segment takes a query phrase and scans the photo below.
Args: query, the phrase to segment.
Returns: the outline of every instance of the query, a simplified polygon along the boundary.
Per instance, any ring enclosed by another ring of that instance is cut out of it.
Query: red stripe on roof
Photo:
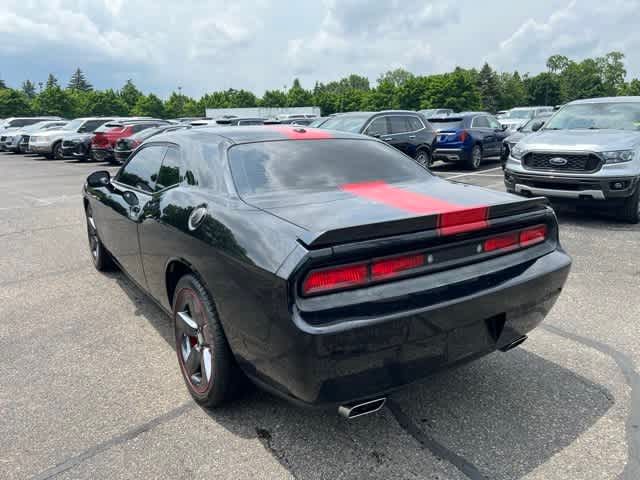
[[[440,235],[450,235],[488,228],[488,206],[467,206],[453,203],[430,196],[394,187],[383,181],[366,182],[341,185],[341,189],[354,195],[377,202],[412,213],[421,214],[438,214],[438,230]]]
[[[290,139],[297,140],[306,140],[327,139],[334,138],[329,131],[312,128],[308,128],[304,126],[267,125],[265,127],[278,132]]]

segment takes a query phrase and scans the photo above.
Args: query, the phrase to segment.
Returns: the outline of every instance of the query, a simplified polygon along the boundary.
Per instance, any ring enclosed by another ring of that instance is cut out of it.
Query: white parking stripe
[[[485,172],[489,172],[493,171],[500,170],[503,168],[501,167],[498,167],[490,169],[484,170],[480,172],[469,172],[451,176],[452,177],[447,177],[447,179],[457,178],[465,176],[475,175],[482,176]]]

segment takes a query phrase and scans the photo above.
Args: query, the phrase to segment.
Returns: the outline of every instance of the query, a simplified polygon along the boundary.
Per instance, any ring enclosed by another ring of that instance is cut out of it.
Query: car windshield
[[[520,109],[516,110],[512,110],[506,113],[504,117],[501,118],[505,119],[527,119],[532,117],[533,113],[533,109]]]
[[[327,129],[357,133],[360,132],[371,115],[369,114],[362,114],[360,115],[341,115],[334,117],[328,119],[322,126],[323,129]]]
[[[546,130],[600,129],[633,130],[640,130],[640,102],[612,102],[608,103],[589,103],[569,105],[563,108],[559,111],[549,120],[544,128]]]
[[[321,117],[312,121],[309,125],[309,127],[318,127],[324,124],[328,119],[325,117]]]
[[[66,124],[62,129],[70,131],[75,131],[83,124],[85,120],[83,119],[75,119]]]
[[[403,155],[391,147],[377,141],[363,140],[334,139],[336,140],[313,140],[279,141],[242,144],[229,148],[229,160],[233,177],[240,195],[262,195],[271,193],[310,192],[334,191],[346,184],[374,182],[394,183],[419,181],[430,178],[430,174],[411,159]]]

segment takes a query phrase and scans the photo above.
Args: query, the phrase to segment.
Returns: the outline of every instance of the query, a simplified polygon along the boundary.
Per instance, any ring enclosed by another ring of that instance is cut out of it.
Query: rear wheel
[[[416,161],[422,165],[427,168],[431,167],[433,162],[432,159],[431,155],[429,151],[425,149],[421,149],[417,151],[416,157]]]
[[[185,383],[190,393],[197,403],[210,408],[218,406],[231,399],[238,390],[243,378],[242,374],[236,364],[225,336],[214,304],[210,295],[202,283],[194,275],[185,275],[179,281],[176,287],[173,304],[173,314],[175,329],[176,352]]]
[[[476,170],[479,168],[482,161],[482,149],[480,145],[474,145],[471,153],[466,162],[467,168],[471,170]]]
[[[618,217],[622,220],[632,224],[636,224],[640,222],[640,182],[636,187],[634,194],[626,199],[625,200],[621,209],[618,215]]]
[[[98,271],[108,271],[114,269],[114,263],[112,258],[108,251],[104,247],[98,235],[95,220],[90,205],[87,205],[85,210],[87,225],[87,229],[90,252],[94,266]]]

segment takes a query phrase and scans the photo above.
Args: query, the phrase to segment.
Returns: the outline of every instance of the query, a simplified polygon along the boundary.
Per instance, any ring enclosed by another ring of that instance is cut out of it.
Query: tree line
[[[323,114],[361,110],[451,108],[457,111],[480,110],[494,112],[518,106],[539,105],[556,105],[577,99],[603,96],[640,95],[640,79],[627,80],[623,53],[614,51],[603,56],[576,61],[561,55],[551,55],[546,64],[546,71],[535,75],[496,71],[486,62],[480,70],[458,68],[448,73],[428,75],[416,75],[403,69],[391,70],[381,75],[372,87],[368,78],[355,74],[327,83],[316,82],[312,89],[304,89],[299,80],[295,78],[290,88],[281,90],[268,90],[260,97],[249,91],[232,89],[207,93],[197,100],[175,90],[165,101],[152,93],[145,95],[129,79],[121,89],[95,90],[79,67],[73,74],[66,87],[62,87],[56,77],[50,73],[46,82],[34,83],[27,79],[20,88],[9,88],[0,78],[0,117],[35,115],[56,115],[67,118],[86,116],[149,116],[163,118],[174,118],[186,116],[202,116],[207,108],[319,106]]]

